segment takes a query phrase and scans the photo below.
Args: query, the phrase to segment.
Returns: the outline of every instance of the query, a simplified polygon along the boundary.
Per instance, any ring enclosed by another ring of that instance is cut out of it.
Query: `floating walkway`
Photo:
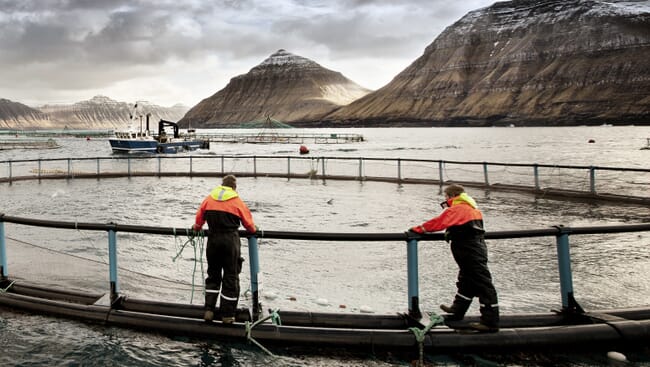
[[[11,139],[7,140],[0,140],[0,150],[23,149],[53,149],[60,148],[60,145],[56,141],[52,139],[44,140],[37,140],[15,139]]]
[[[337,144],[357,142],[363,142],[364,138],[362,134],[340,133],[321,134],[311,133],[289,133],[285,132],[279,133],[272,132],[250,133],[207,133],[204,132],[195,134],[199,139],[219,143],[237,143],[260,144],[303,144],[307,143],[322,144]]]
[[[569,236],[579,235],[650,231],[650,224],[595,227],[562,227],[486,233],[487,239],[501,239],[552,236],[556,238],[562,308],[555,312],[501,315],[500,331],[492,333],[471,332],[468,323],[477,321],[477,316],[468,316],[462,321],[448,321],[441,315],[421,313],[419,307],[417,243],[424,241],[444,241],[443,233],[427,234],[414,238],[402,233],[329,233],[264,231],[259,237],[279,240],[360,241],[401,241],[407,243],[407,312],[390,314],[325,313],[298,311],[263,310],[260,301],[261,292],[258,279],[260,272],[257,236],[240,230],[240,235],[248,241],[252,306],[238,309],[235,323],[204,322],[202,306],[137,299],[120,293],[117,261],[117,232],[139,233],[175,236],[179,233],[189,233],[189,229],[94,223],[65,222],[16,217],[0,214],[0,307],[81,320],[88,322],[189,337],[252,341],[257,345],[277,345],[282,347],[307,346],[321,350],[325,347],[344,347],[352,349],[419,352],[421,361],[423,351],[436,353],[488,351],[492,353],[524,350],[594,348],[646,348],[650,340],[650,306],[623,309],[583,310],[574,298],[569,249]],[[73,230],[105,231],[108,236],[109,272],[109,286],[106,293],[81,292],[34,285],[9,275],[4,223]]]

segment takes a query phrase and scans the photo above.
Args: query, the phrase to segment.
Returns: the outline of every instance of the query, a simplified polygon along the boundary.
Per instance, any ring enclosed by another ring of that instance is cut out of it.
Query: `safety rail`
[[[376,242],[387,241],[405,241],[407,245],[406,253],[407,263],[408,311],[414,317],[420,317],[419,300],[418,243],[422,241],[444,241],[444,233],[434,233],[415,235],[404,233],[339,233],[265,231],[256,234],[240,231],[240,236],[247,238],[248,242],[253,316],[260,317],[261,311],[258,276],[260,272],[257,238],[302,240],[339,241],[353,242],[364,241]],[[180,234],[191,235],[195,233],[190,228],[183,228],[128,225],[113,223],[87,223],[45,220],[12,216],[0,214],[0,278],[4,281],[8,276],[6,243],[4,222],[31,226],[79,230],[104,231],[108,233],[109,264],[109,281],[111,305],[119,296],[119,280],[117,272],[117,233],[122,232],[176,236]],[[486,232],[485,239],[505,239],[539,237],[556,237],[556,244],[562,306],[562,311],[569,313],[583,312],[581,308],[574,298],[571,265],[569,235],[605,234],[650,231],[650,223],[618,226],[570,227],[558,226],[550,228],[526,230]],[[203,229],[203,235],[208,235],[209,231]]]
[[[641,204],[649,204],[650,169],[538,164],[486,162],[471,162],[419,159],[388,158],[239,155],[155,155],[135,156],[83,158],[60,158],[0,161],[0,167],[5,166],[4,175],[0,169],[0,182],[11,182],[25,180],[152,176],[180,176],[213,177],[231,173],[243,177],[271,177],[393,182],[399,183],[444,185],[451,182],[460,183],[467,186],[495,190],[526,192],[547,197],[558,197],[572,199],[614,201]]]

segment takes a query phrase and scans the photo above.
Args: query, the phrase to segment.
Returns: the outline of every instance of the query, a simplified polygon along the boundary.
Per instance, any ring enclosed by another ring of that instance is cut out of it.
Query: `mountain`
[[[30,124],[37,124],[41,123],[46,124],[49,122],[47,117],[40,111],[20,103],[11,101],[6,99],[0,99],[0,128],[12,128],[17,124],[27,123]]]
[[[30,129],[62,128],[77,129],[122,129],[127,127],[130,121],[130,116],[134,111],[133,104],[116,101],[104,96],[96,96],[91,99],[72,104],[52,105],[44,105],[35,109],[13,102],[12,105],[18,105],[26,107],[30,111],[12,115],[3,108],[0,101],[0,126],[7,128]],[[170,107],[164,107],[139,100],[137,113],[142,115],[151,114],[150,121],[155,125],[150,125],[153,130],[157,129],[156,123],[161,119],[177,121],[187,112],[188,107],[177,105]]]
[[[43,105],[39,109],[56,121],[62,123],[69,128],[78,129],[120,129],[125,128],[129,124],[134,105],[129,103],[116,101],[104,96],[96,96],[91,99],[75,103],[71,105]],[[176,121],[181,118],[188,108],[177,105],[170,108],[163,107],[149,103],[145,101],[137,101],[138,108],[137,113],[142,115],[151,114],[150,121],[156,123],[161,119]],[[155,130],[157,126],[150,126]]]
[[[501,2],[471,12],[446,29],[427,47],[422,55],[384,87],[324,117],[327,122],[353,126],[408,125],[476,126],[509,124],[524,125],[613,124],[650,123],[650,6],[647,1],[583,0],[518,0]]]
[[[338,73],[325,68],[313,61],[280,49],[247,73],[232,78],[226,87],[194,106],[178,123],[184,127],[215,127],[236,126],[242,123],[263,119],[269,116],[284,122],[307,121],[317,119],[326,113],[371,92]]]

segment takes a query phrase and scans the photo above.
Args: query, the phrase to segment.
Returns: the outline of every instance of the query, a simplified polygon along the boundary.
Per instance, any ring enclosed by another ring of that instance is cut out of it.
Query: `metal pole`
[[[11,184],[12,180],[12,164],[11,159],[8,163],[9,173],[9,181]]]
[[[97,163],[97,177],[99,180],[100,174],[100,161],[99,156],[96,161]]]
[[[439,183],[441,187],[442,187],[444,183],[444,179],[443,172],[444,163],[443,161],[439,161]]]
[[[158,177],[161,177],[161,157],[159,156],[157,156],[157,163],[158,173]]]
[[[488,173],[488,171],[487,162],[483,162],[484,174],[485,185],[488,186],[489,186]]]
[[[325,181],[326,172],[325,169],[325,157],[320,158],[322,159],[322,173],[323,181]]]
[[[560,285],[562,301],[562,308],[564,312],[575,312],[582,313],[584,312],[575,300],[573,290],[569,244],[569,236],[570,230],[561,226],[558,227],[560,234],[556,236],[558,260],[558,265],[560,280]]]
[[[193,169],[193,160],[191,155],[190,157],[190,170],[189,174],[191,178],[192,177]]]
[[[117,253],[116,234],[115,230],[108,230],[109,248],[109,269],[110,291],[110,297],[111,305],[116,301],[118,296],[119,290],[119,286],[117,274]]]
[[[257,163],[256,156],[253,156],[253,165],[254,177],[257,177]]]
[[[253,319],[257,320],[262,313],[261,306],[259,302],[259,283],[258,279],[259,269],[259,258],[257,237],[252,236],[248,238],[249,253],[251,290],[253,302]]]
[[[539,175],[538,168],[539,168],[537,164],[534,164],[533,168],[534,170],[534,176],[535,190],[540,190],[539,179]]]
[[[595,177],[595,167],[591,166],[590,165],[589,171],[590,169],[590,190],[592,194],[596,194]]]
[[[401,160],[399,157],[397,160],[398,180],[398,182],[401,182]]]
[[[42,161],[39,158],[38,163],[38,178],[40,182],[41,180],[41,170],[42,172],[41,168],[42,164],[41,166]]]
[[[67,160],[67,165],[68,169],[67,176],[68,178],[72,177],[71,172],[71,160],[69,157]]]
[[[422,317],[419,307],[419,293],[418,270],[418,258],[417,247],[418,241],[415,239],[409,239],[407,242],[407,254],[408,298],[408,307],[409,315],[418,319]]]
[[[289,157],[287,157],[287,178],[290,179],[291,169],[291,164],[290,162],[291,158]]]
[[[4,221],[0,220],[0,279],[4,279],[8,277],[7,266],[6,245],[5,240],[5,236]]]
[[[225,170],[224,166],[225,166],[224,160],[224,156],[222,154],[221,159],[221,171],[222,175],[224,174]]]
[[[132,176],[131,175],[131,161],[130,157],[127,157],[127,165],[128,177]]]
[[[363,179],[362,166],[363,162],[363,158],[359,158],[359,180],[362,181]]]

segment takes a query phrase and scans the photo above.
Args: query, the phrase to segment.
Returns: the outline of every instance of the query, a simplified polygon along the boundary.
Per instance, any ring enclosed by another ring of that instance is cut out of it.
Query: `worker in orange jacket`
[[[453,256],[459,268],[457,283],[457,293],[451,306],[441,305],[441,309],[449,314],[445,318],[449,320],[462,320],[474,297],[479,297],[481,318],[479,323],[470,323],[470,327],[483,332],[494,332],[499,330],[499,314],[497,292],[492,282],[492,278],[487,265],[488,260],[487,249],[484,238],[484,226],[482,214],[477,208],[476,202],[465,191],[461,185],[453,184],[445,188],[445,200],[441,205],[445,210],[438,216],[418,226],[412,227],[408,232],[422,233],[446,230],[445,237],[450,243]]]
[[[205,309],[204,318],[207,323],[213,320],[216,305],[218,298],[223,323],[234,323],[237,305],[240,291],[239,276],[242,267],[241,246],[238,230],[241,223],[248,232],[255,233],[256,229],[250,210],[240,198],[236,190],[236,176],[228,175],[222,179],[222,185],[215,188],[210,193],[203,201],[197,211],[193,228],[198,232],[206,221],[209,229],[206,253],[208,266],[207,271],[208,276],[205,281]]]

